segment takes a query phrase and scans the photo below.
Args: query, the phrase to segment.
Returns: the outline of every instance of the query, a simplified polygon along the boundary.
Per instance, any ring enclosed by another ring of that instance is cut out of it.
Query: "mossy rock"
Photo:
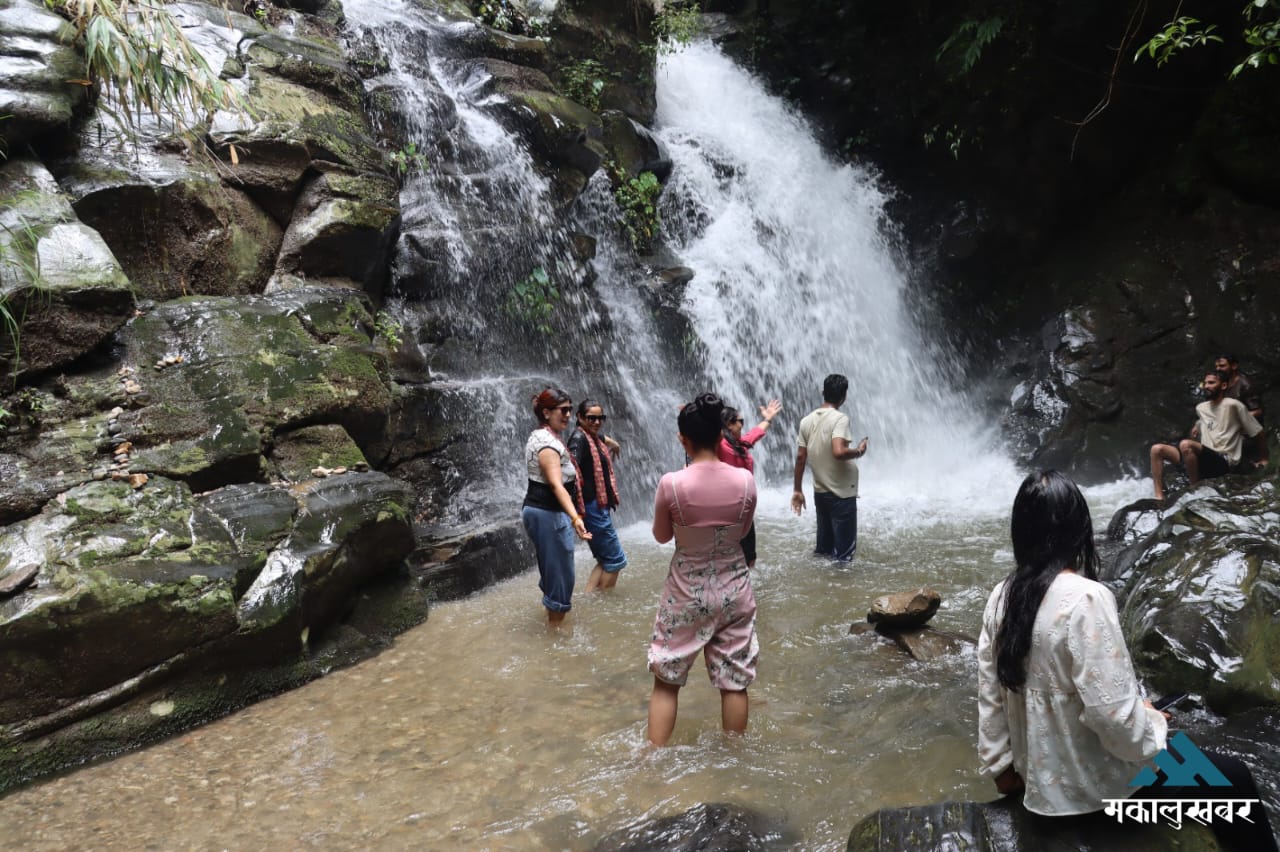
[[[313,279],[338,278],[354,281],[371,290],[385,276],[391,243],[398,227],[400,214],[398,186],[389,176],[373,173],[348,173],[328,169],[309,183],[298,200],[277,261],[277,272]]]
[[[374,141],[367,121],[359,108],[341,102],[330,96],[255,66],[249,66],[250,85],[246,95],[247,105],[257,120],[221,112],[215,119],[210,135],[218,148],[232,144],[245,149],[251,163],[256,148],[269,154],[283,148],[306,153],[308,160],[324,160],[348,166],[358,171],[386,172],[386,157]]]
[[[269,458],[281,477],[290,481],[299,481],[314,478],[312,471],[318,468],[354,470],[368,464],[364,455],[342,426],[334,425],[323,425],[302,428],[277,435]]]
[[[0,338],[0,369],[17,380],[69,364],[102,344],[126,321],[133,309],[134,300],[129,280],[102,235],[78,220],[69,200],[42,164],[28,157],[0,163],[0,302],[19,328],[6,323]]]

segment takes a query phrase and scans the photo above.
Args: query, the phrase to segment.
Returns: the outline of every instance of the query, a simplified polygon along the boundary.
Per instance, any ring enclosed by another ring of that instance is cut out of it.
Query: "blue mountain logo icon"
[[[1232,786],[1227,778],[1191,740],[1185,733],[1179,731],[1170,738],[1167,748],[1156,755],[1153,761],[1166,777],[1163,787]],[[1149,767],[1144,767],[1128,784],[1132,787],[1154,786],[1158,781],[1158,774]]]

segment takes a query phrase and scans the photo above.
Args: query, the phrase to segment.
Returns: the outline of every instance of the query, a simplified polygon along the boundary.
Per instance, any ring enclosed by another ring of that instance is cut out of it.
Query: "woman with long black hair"
[[[979,692],[979,751],[984,770],[1002,794],[1022,793],[1026,810],[1046,816],[1068,816],[1104,810],[1107,801],[1135,796],[1134,779],[1166,745],[1169,718],[1143,697],[1121,629],[1113,592],[1096,580],[1098,564],[1089,509],[1077,486],[1062,473],[1050,470],[1031,474],[1021,484],[1011,513],[1011,535],[1016,569],[992,591],[986,606],[978,646]],[[1276,849],[1265,814],[1257,814],[1255,824],[1212,822],[1214,832],[1233,849]],[[1230,756],[1206,753],[1231,782],[1231,788],[1195,788],[1194,798],[1236,797],[1257,798],[1257,790],[1246,765]],[[1186,788],[1155,786],[1139,789],[1138,798],[1166,798]]]

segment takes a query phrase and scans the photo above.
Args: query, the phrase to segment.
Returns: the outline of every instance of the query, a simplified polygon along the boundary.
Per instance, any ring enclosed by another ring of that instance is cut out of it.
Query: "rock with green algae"
[[[879,852],[965,850],[976,852],[1013,849],[1042,850],[1046,852],[1165,852],[1170,849],[1185,852],[1210,852],[1221,848],[1208,827],[1185,821],[1179,830],[1165,823],[1153,826],[1119,822],[1101,812],[1073,817],[1042,817],[1025,810],[1020,803],[1007,798],[988,803],[954,802],[923,806],[881,809],[861,820],[851,831],[846,849],[850,852]]]
[[[359,620],[361,629],[327,631],[337,616],[367,596],[356,591],[401,564],[412,546],[409,487],[381,474],[364,472],[291,486],[237,485],[194,497],[184,483],[154,478],[139,490],[122,483],[92,483],[70,491],[39,515],[0,533],[0,577],[13,565],[40,565],[35,583],[0,604],[0,789],[195,725],[268,694],[318,676],[332,666],[363,657],[381,644],[376,614]],[[408,614],[374,594],[380,608],[405,621],[421,620],[425,598]]]
[[[309,287],[251,299],[187,299],[166,303],[133,323],[126,338],[126,361],[137,366],[146,402],[120,414],[120,436],[133,442],[132,470],[185,478],[201,490],[229,482],[262,478],[264,445],[273,434],[315,424],[336,423],[361,442],[380,434],[392,401],[385,358],[372,345],[373,323],[361,293]],[[182,355],[182,362],[160,369],[151,366],[168,356]]]
[[[127,319],[135,305],[128,278],[102,236],[80,220],[51,174],[39,161],[25,156],[0,162],[0,299],[7,313],[20,324],[17,330],[7,323],[0,337],[0,370],[18,380],[30,374],[65,366],[105,342]]]
[[[337,424],[305,427],[277,435],[270,453],[270,460],[276,471],[283,479],[294,482],[313,478],[315,468],[355,470],[368,464],[365,456],[346,431]]]
[[[1120,554],[1118,561],[1127,580],[1121,617],[1135,666],[1156,690],[1197,692],[1215,711],[1230,712],[1280,703],[1280,626],[1274,614],[1280,609],[1280,491],[1275,480],[1258,481],[1242,478],[1208,483],[1182,496],[1152,533]]]
[[[397,183],[388,176],[368,172],[359,174],[327,167],[308,182],[297,202],[276,263],[276,273],[294,276],[315,283],[331,278],[352,282],[367,289],[375,289],[386,271],[390,243],[399,225],[400,212]]]
[[[563,69],[587,57],[595,57],[608,70],[598,97],[601,109],[618,109],[646,126],[653,121],[656,104],[654,40],[652,30],[654,11],[649,3],[635,3],[630,0],[563,0],[555,7],[549,29],[551,58]]]
[[[549,78],[542,72],[494,59],[479,62],[489,77],[484,84],[484,92],[501,95],[502,111],[531,145],[536,158],[558,167],[573,169],[586,178],[599,168],[606,154],[600,118],[590,110],[574,101],[557,93]]]

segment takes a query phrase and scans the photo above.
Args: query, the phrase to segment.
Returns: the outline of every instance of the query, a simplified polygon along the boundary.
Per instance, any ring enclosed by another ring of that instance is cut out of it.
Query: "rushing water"
[[[76,848],[249,849],[259,848],[588,849],[605,834],[645,818],[679,812],[703,801],[730,801],[785,820],[796,849],[840,849],[857,820],[879,807],[991,796],[992,788],[976,771],[976,668],[972,651],[921,664],[873,636],[847,634],[876,595],[928,583],[945,597],[935,626],[974,635],[988,588],[1010,567],[1006,512],[1013,493],[995,494],[961,521],[915,525],[892,522],[899,508],[867,497],[858,560],[843,568],[811,558],[812,517],[790,517],[781,492],[766,492],[759,528],[762,555],[755,574],[762,648],[747,737],[734,741],[719,733],[719,696],[696,666],[684,691],[672,746],[656,752],[643,747],[649,678],[644,654],[670,550],[656,545],[641,524],[623,531],[631,561],[613,594],[577,595],[567,632],[547,633],[533,571],[464,600],[435,606],[428,621],[376,658],[146,750],[11,794],[0,801],[5,846],[27,850]],[[1141,487],[1128,483],[1091,494],[1099,521]]]

